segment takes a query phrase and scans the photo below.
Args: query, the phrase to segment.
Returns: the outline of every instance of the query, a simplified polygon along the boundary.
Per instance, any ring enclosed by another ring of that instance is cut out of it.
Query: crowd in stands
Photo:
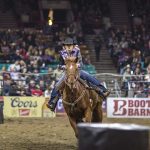
[[[108,31],[106,39],[107,43],[107,49],[108,49],[112,59],[117,68],[119,73],[123,75],[123,88],[127,90],[131,90],[134,92],[127,93],[126,96],[137,96],[147,97],[150,93],[150,70],[149,72],[150,64],[150,31],[148,27],[150,22],[149,17],[149,8],[150,4],[148,0],[147,3],[142,3],[144,2],[137,0],[133,0],[135,1],[128,1],[129,11],[132,21],[131,25],[131,29],[123,28],[122,29],[110,27]]]
[[[149,72],[150,54],[150,38],[149,34],[150,32],[149,27],[150,23],[149,16],[150,4],[149,0],[144,3],[139,0],[127,1],[128,8],[129,12],[129,16],[131,16],[131,29],[124,28],[120,29],[119,28],[115,28],[111,25],[110,16],[110,12],[109,1],[102,1],[104,0],[96,1],[98,0],[90,1],[86,1],[82,0],[78,0],[77,2],[72,3],[74,14],[76,14],[75,17],[76,20],[81,20],[81,23],[84,28],[84,32],[88,34],[96,34],[94,43],[95,47],[96,56],[98,56],[103,42],[100,37],[104,35],[105,42],[110,54],[113,61],[117,68],[119,74],[123,75],[123,81],[122,90],[127,91],[125,96],[131,96],[131,97],[135,96],[140,97],[140,95],[143,97],[147,97],[150,93],[150,76]],[[132,90],[132,95],[128,93],[129,90]],[[99,57],[97,57],[97,61],[99,61]],[[99,42],[102,44],[97,44]]]
[[[150,28],[150,1],[148,0],[143,1],[139,0],[127,0],[127,2],[128,10],[131,21],[132,24],[135,25],[139,25],[143,24],[143,27],[144,25],[147,29]]]
[[[30,26],[34,26],[35,23],[36,25],[40,23],[40,19],[39,4],[37,0],[27,0],[29,1],[23,0],[1,0],[1,5],[3,12],[7,11],[11,11],[14,15],[16,19],[18,25],[21,26],[25,26],[23,25]]]
[[[14,96],[33,95],[37,95],[39,96],[44,95],[45,90],[50,89],[51,85],[55,80],[59,78],[61,71],[56,68],[59,62],[59,52],[62,48],[62,42],[66,37],[71,36],[77,40],[81,46],[81,47],[85,47],[82,40],[82,35],[79,34],[79,39],[75,33],[68,32],[68,27],[60,31],[49,34],[45,33],[45,31],[41,30],[32,29],[16,30],[5,29],[0,31],[0,70],[1,68],[0,77],[0,85],[3,90],[1,88],[1,95],[7,96],[9,95]],[[90,64],[90,59],[88,54],[83,59],[84,64]]]
[[[54,28],[51,26],[46,25],[42,30],[32,29],[22,29],[14,30],[6,29],[0,31],[0,67],[2,73],[0,75],[0,89],[3,88],[1,95],[37,95],[42,96],[45,90],[49,90],[52,83],[54,84],[53,81],[58,79],[61,72],[57,68],[59,61],[59,52],[62,48],[62,41],[68,36],[73,38],[80,47],[82,51],[80,52],[84,55],[83,60],[84,65],[91,65],[89,52],[87,48],[84,44],[83,31],[83,23],[89,23],[99,18],[101,11],[95,4],[91,7],[90,0],[87,4],[86,8],[84,8],[84,1],[77,1],[83,5],[76,6],[81,10],[76,14],[77,9],[73,9],[75,5],[71,5],[73,10],[68,16],[68,21],[65,27],[58,28]],[[23,15],[28,16],[31,22],[35,20],[37,21],[37,16],[39,19],[39,4],[34,0],[29,1],[21,0],[2,0],[5,7],[4,9],[12,9],[13,11],[19,18]],[[94,19],[89,22],[86,17],[82,18],[85,14],[84,14],[87,8],[89,18]],[[95,69],[93,66],[87,67],[84,68],[90,71],[93,69],[95,74]],[[95,6],[97,8],[96,15],[92,10]],[[100,8],[104,10],[104,7]],[[82,16],[79,16],[81,12]]]
[[[82,27],[83,27],[83,31],[87,34],[92,34],[96,32],[100,33],[99,32],[99,30],[101,30],[105,25],[105,24],[109,22],[105,20],[109,20],[110,12],[109,5],[109,1],[101,0],[92,0],[94,1],[88,0],[80,0],[74,1],[72,0],[72,8],[75,16],[75,20],[80,21],[81,21]]]
[[[146,97],[150,93],[150,83],[150,45],[149,14],[150,16],[149,9],[150,4],[148,0],[144,4],[139,0],[127,1],[132,23],[131,29],[124,28],[120,29],[111,26],[110,17],[109,1],[101,0],[96,0],[92,1],[88,0],[78,0],[74,1],[72,0],[71,3],[72,9],[69,16],[68,25],[60,30],[53,30],[53,27],[46,26],[43,30],[31,29],[22,29],[14,30],[6,29],[0,30],[0,70],[1,68],[0,77],[0,94],[3,95],[19,96],[26,95],[37,95],[39,96],[44,95],[44,92],[49,93],[54,84],[54,81],[58,79],[61,72],[56,67],[59,61],[59,52],[62,48],[62,42],[66,36],[70,36],[84,49],[83,52],[87,57],[83,57],[84,64],[91,64],[87,48],[84,44],[84,33],[89,34],[96,34],[96,39],[94,43],[98,50],[103,45],[98,45],[103,42],[99,39],[102,33],[101,29],[105,30],[104,38],[106,43],[107,48],[113,61],[117,68],[119,74],[123,75],[123,89],[128,90],[134,90],[134,96],[144,93]],[[8,1],[6,0],[5,3],[7,7],[7,2],[12,2],[14,8],[18,8],[15,13],[28,14],[36,11],[35,18],[38,13],[37,10],[38,5],[32,5],[23,0],[18,0],[16,1],[12,0]],[[97,57],[99,55],[99,51],[96,50]],[[34,4],[34,0],[30,2]],[[96,60],[99,61],[99,56]]]

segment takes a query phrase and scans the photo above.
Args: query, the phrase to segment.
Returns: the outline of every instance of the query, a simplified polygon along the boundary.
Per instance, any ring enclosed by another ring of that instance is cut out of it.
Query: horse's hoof
[[[78,134],[75,134],[75,135],[78,140]]]
[[[79,119],[78,118],[77,123],[81,123],[85,121],[81,120],[83,119]]]

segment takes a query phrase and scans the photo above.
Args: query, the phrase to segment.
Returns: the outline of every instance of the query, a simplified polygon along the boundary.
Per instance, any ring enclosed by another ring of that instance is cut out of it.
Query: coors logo
[[[11,106],[14,107],[27,107],[31,108],[32,107],[37,107],[37,102],[36,101],[34,102],[30,100],[23,101],[19,99],[21,98],[18,97],[14,97],[16,98],[11,98]]]
[[[29,116],[30,113],[30,109],[19,109],[19,116]]]

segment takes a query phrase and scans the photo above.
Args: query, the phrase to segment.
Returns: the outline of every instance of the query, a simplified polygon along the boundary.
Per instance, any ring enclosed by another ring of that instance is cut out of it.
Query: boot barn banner
[[[108,98],[107,101],[107,117],[112,118],[150,118],[150,98]]]
[[[54,117],[54,113],[51,112],[46,106],[46,101],[45,97],[4,97],[4,116],[7,117]]]

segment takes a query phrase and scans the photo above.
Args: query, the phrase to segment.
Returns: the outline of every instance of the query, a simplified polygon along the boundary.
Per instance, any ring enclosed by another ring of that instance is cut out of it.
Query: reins
[[[71,111],[72,111],[74,106],[80,101],[85,94],[86,93],[86,89],[84,89],[81,94],[78,98],[79,99],[77,99],[73,102],[71,103],[64,100],[62,100],[64,104],[71,106]]]
[[[72,75],[75,76],[74,74],[68,74],[65,80],[65,82],[68,86],[72,86],[67,82],[68,77]],[[74,83],[75,84],[77,82],[78,78],[78,77],[74,79],[76,79]]]

